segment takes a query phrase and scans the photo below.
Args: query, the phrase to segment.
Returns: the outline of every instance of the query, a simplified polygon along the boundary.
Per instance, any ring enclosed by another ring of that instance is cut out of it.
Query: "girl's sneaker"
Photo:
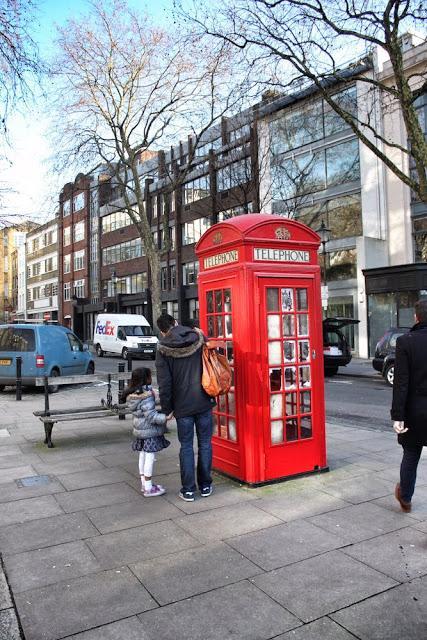
[[[166,491],[161,485],[157,485],[153,484],[150,490],[145,490],[143,494],[145,498],[146,497],[154,497],[163,495]]]

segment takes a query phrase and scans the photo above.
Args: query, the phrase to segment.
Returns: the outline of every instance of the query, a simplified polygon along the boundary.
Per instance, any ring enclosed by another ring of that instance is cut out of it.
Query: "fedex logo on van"
[[[115,328],[111,321],[106,321],[104,325],[99,321],[98,321],[96,326],[95,333],[97,334],[104,335],[113,336]]]

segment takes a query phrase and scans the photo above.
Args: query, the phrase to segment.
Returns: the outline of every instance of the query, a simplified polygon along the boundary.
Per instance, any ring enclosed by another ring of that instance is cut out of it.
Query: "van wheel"
[[[337,374],[338,370],[338,366],[332,366],[334,367],[329,367],[325,369],[325,376],[333,376]]]
[[[123,348],[122,353],[122,357],[124,360],[128,360],[128,350],[127,348]]]
[[[88,375],[93,375],[95,372],[95,366],[93,362],[90,362],[88,365],[86,373]]]
[[[99,344],[97,344],[96,347],[96,354],[98,357],[102,357],[104,356],[104,352]]]
[[[48,391],[50,394],[57,393],[59,390],[59,385],[54,385],[54,384],[48,386]],[[59,372],[57,369],[53,369],[51,372],[49,377],[59,377]]]
[[[383,375],[388,385],[393,386],[394,380],[394,364],[389,364],[386,368]]]

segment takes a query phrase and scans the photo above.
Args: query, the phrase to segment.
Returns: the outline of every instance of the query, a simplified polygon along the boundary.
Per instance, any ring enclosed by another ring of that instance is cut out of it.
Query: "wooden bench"
[[[44,423],[45,437],[44,443],[50,448],[53,448],[52,435],[53,425],[56,423],[78,420],[82,420],[102,418],[112,416],[117,416],[121,419],[125,419],[125,415],[130,412],[124,404],[112,404],[111,382],[114,380],[120,383],[127,380],[131,377],[131,372],[121,372],[116,374],[107,373],[103,374],[51,377],[44,376],[36,379],[36,386],[44,386],[44,395],[45,407],[43,411],[36,411],[32,413]],[[55,410],[50,408],[49,395],[49,385],[60,386],[74,384],[91,383],[101,381],[107,381],[107,396],[106,401],[102,398],[99,405],[69,409],[61,409]]]

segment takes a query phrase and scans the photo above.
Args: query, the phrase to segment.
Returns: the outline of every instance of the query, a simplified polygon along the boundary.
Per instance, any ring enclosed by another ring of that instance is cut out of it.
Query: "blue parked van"
[[[14,385],[16,381],[16,359],[19,355],[22,359],[22,385],[35,386],[35,378],[46,375],[51,376],[86,374],[94,374],[95,367],[93,358],[87,347],[67,328],[60,325],[24,323],[20,324],[8,324],[0,325],[0,388],[1,392],[6,385]],[[52,385],[49,390],[57,391],[58,387]]]

